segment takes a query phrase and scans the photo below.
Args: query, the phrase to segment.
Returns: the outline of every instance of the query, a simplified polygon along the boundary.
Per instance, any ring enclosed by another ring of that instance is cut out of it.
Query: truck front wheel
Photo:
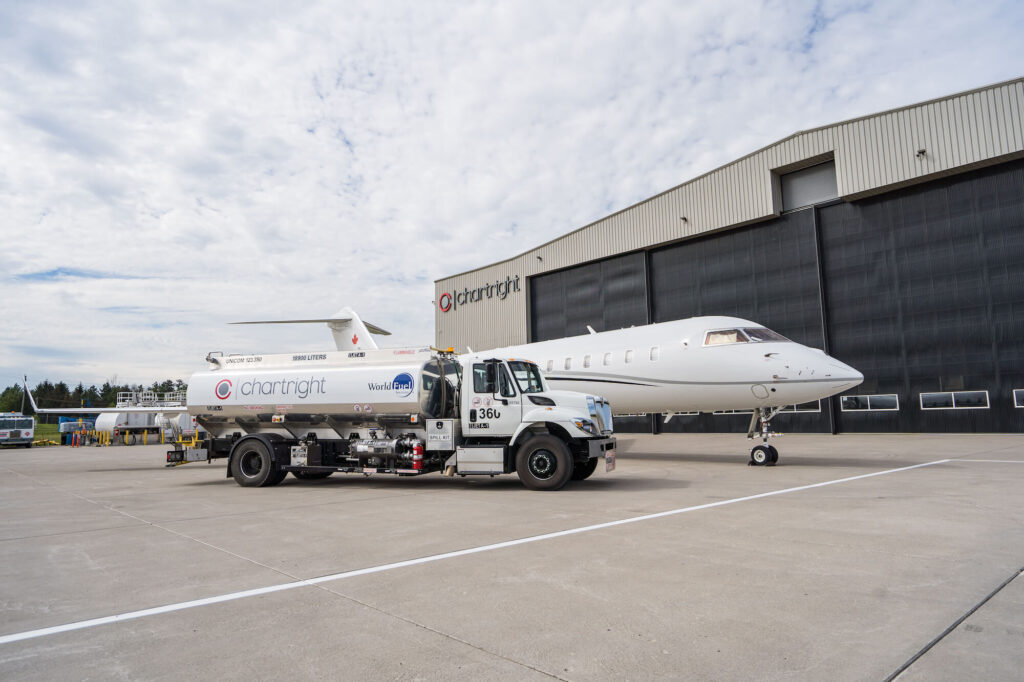
[[[534,490],[556,490],[561,488],[569,481],[573,474],[573,459],[565,444],[559,438],[549,435],[540,435],[532,438],[521,445],[516,456],[516,469],[519,477],[525,487]]]
[[[254,439],[242,441],[237,448],[231,460],[231,473],[238,484],[247,487],[260,487],[276,485],[282,481],[286,474],[277,467],[273,461],[270,451],[264,443]]]

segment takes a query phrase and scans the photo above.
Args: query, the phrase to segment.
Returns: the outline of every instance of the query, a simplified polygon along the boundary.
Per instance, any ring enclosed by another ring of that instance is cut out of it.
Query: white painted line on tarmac
[[[1024,464],[1024,460],[1007,460],[985,459],[958,459],[955,461],[961,462],[998,463]]]
[[[242,591],[108,616],[0,636],[0,644],[4,644],[172,612],[330,582],[475,554],[623,525],[797,492],[891,474],[951,462],[949,458],[915,465],[838,479],[655,513],[559,531],[402,561]]]

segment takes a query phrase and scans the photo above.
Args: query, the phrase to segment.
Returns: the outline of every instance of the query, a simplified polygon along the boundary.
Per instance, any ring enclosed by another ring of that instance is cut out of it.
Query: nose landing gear
[[[769,437],[781,435],[770,431],[769,422],[782,408],[776,407],[774,408],[757,408],[753,413],[747,435],[748,439],[762,438],[763,443],[751,448],[749,466],[773,466],[777,463],[779,454],[776,448],[768,443]]]

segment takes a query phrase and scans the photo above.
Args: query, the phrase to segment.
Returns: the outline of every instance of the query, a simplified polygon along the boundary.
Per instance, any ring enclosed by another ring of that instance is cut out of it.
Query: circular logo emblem
[[[408,373],[403,372],[396,376],[393,381],[394,392],[400,397],[408,397],[413,391],[414,385],[414,381],[411,375]]]
[[[215,394],[218,399],[225,400],[231,395],[232,388],[232,384],[230,380],[224,379],[219,382],[215,387]]]
[[[439,298],[438,303],[439,307],[442,312],[447,312],[451,309],[453,301],[451,294],[444,292]]]

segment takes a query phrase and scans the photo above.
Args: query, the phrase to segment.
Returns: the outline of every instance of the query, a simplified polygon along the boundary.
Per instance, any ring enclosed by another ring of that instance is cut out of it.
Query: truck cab
[[[463,370],[460,395],[463,444],[456,450],[457,473],[497,474],[517,472],[527,487],[536,489],[557,488],[569,480],[581,480],[593,473],[599,460],[605,460],[607,470],[614,468],[614,446],[611,408],[602,398],[574,392],[550,391],[538,366],[530,360],[477,356],[462,359]]]

